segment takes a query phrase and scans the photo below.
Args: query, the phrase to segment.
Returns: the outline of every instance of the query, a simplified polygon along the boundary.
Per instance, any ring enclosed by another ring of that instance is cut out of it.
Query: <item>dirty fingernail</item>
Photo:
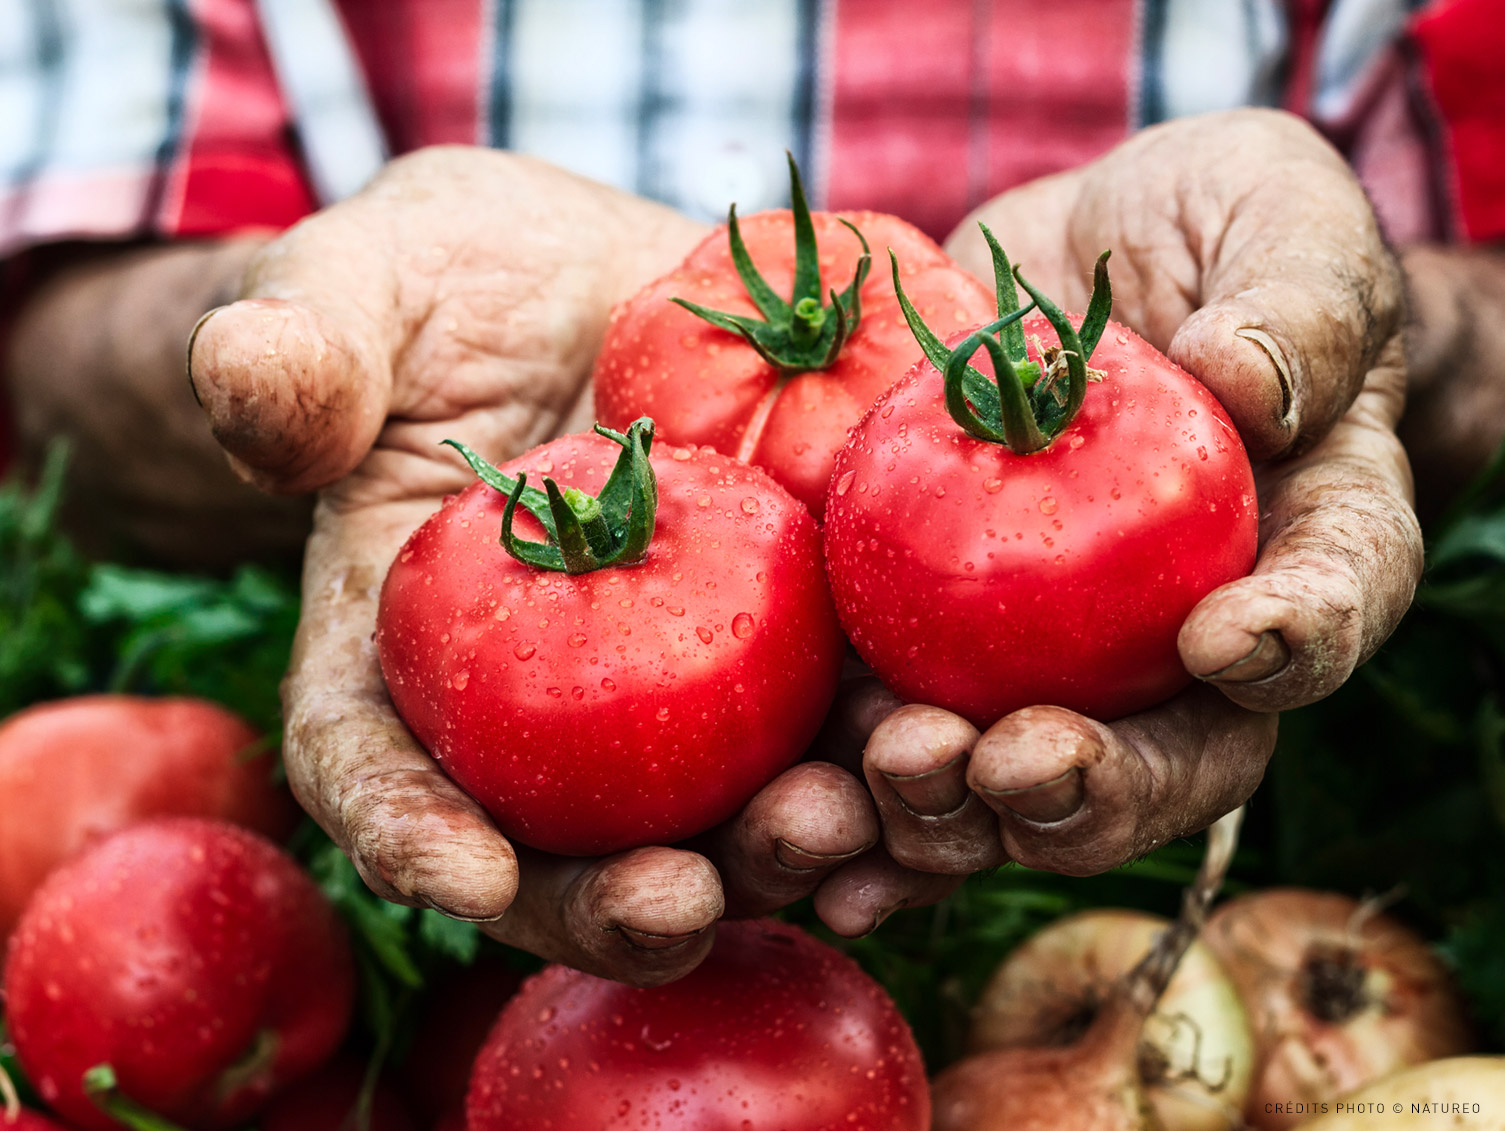
[[[1275,369],[1281,389],[1282,405],[1282,420],[1290,427],[1294,406],[1294,382],[1282,349],[1268,333],[1257,327],[1242,327],[1234,331],[1235,335],[1256,344],[1266,353]]]
[[[789,870],[799,872],[811,871],[836,865],[854,858],[869,850],[874,845],[870,842],[853,851],[834,854],[823,854],[811,852],[798,846],[779,836],[775,841],[775,857],[782,866]]]
[[[1199,676],[1201,680],[1209,682],[1250,683],[1271,677],[1285,668],[1291,660],[1290,650],[1280,633],[1274,629],[1263,632],[1253,648],[1242,658],[1217,671]]]
[[[1032,787],[1007,790],[985,790],[989,795],[1019,817],[1032,822],[1042,824],[1054,823],[1068,818],[1079,810],[1085,797],[1081,768],[1073,767],[1056,778]]]
[[[420,896],[420,902],[427,908],[455,921],[470,923],[480,923],[493,922],[501,918],[501,914],[486,916],[472,916],[459,913],[437,903],[425,896]]]
[[[647,932],[620,925],[615,928],[629,944],[638,949],[652,951],[664,951],[690,943],[703,933],[703,929],[686,933],[667,935]]]
[[[213,307],[201,315],[193,327],[188,337],[185,358],[185,373],[196,402],[202,407],[202,402],[193,379],[192,362],[194,345],[201,330],[210,318],[226,307],[223,305]]]
[[[966,757],[961,755],[945,765],[918,775],[905,775],[882,772],[882,776],[890,785],[904,807],[917,816],[941,816],[954,812],[965,803],[970,792],[966,780]]]

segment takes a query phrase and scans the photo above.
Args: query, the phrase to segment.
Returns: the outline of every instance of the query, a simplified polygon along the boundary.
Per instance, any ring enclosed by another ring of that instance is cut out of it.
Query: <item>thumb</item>
[[[372,241],[345,239],[346,218],[328,212],[305,222],[262,251],[246,275],[245,298],[204,315],[188,342],[188,375],[195,395],[208,416],[211,429],[239,476],[275,494],[300,494],[321,488],[350,472],[372,447],[387,415],[392,385],[391,363],[397,311],[388,267],[364,261],[377,254],[362,247]]]
[[[1201,307],[1178,328],[1167,354],[1209,387],[1229,412],[1256,461],[1302,452],[1326,434],[1351,404],[1380,351],[1399,326],[1402,300],[1401,277],[1363,190],[1337,154],[1307,126],[1282,114],[1248,112],[1230,121],[1230,132],[1250,131],[1245,149],[1257,148],[1269,167],[1281,169],[1280,177],[1265,177],[1209,212],[1213,230],[1201,231],[1196,244],[1210,252],[1202,263]]]

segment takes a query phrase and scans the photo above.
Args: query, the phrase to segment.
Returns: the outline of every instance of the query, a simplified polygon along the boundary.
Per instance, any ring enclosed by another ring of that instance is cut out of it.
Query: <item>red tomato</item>
[[[966,434],[947,413],[939,372],[923,361],[874,405],[838,458],[827,509],[826,544],[833,590],[844,626],[860,654],[891,689],[906,700],[941,706],[985,727],[1022,706],[1052,703],[1107,721],[1164,700],[1191,681],[1177,653],[1177,633],[1194,605],[1216,587],[1249,573],[1257,547],[1257,507],[1250,463],[1228,415],[1206,388],[1129,330],[1110,321],[1089,363],[1104,376],[1089,385],[1079,414],[1045,449],[1026,455]],[[1024,330],[1051,345],[1058,339],[1045,317],[1027,319]],[[980,350],[973,363],[991,373],[989,356]]]
[[[323,1063],[341,1042],[355,995],[353,964],[343,928],[313,882],[289,857],[260,836],[224,822],[167,817],[138,823],[98,843],[55,870],[30,901],[12,939],[4,973],[7,1019],[19,1061],[44,1101],[82,1128],[106,1131],[117,1126],[85,1094],[81,1083],[86,1070],[106,1062],[114,1068],[122,1095],[176,1122],[197,1128],[234,1127],[255,1112],[275,1090]]]
[[[365,1074],[365,1066],[351,1057],[339,1056],[312,1075],[298,1082],[276,1097],[257,1121],[260,1131],[413,1131],[416,1125],[392,1088],[379,1078],[371,1099],[369,1125],[358,1123],[357,1109]]]
[[[785,923],[722,922],[713,951],[699,967],[677,983],[639,990],[554,965],[528,981],[499,1019],[476,1064],[467,1103],[468,1131],[602,1131],[609,1128],[654,1128],[660,1131],[914,1131],[929,1128],[930,1106],[923,1065],[911,1033],[890,998],[847,957]]]
[[[758,311],[735,270],[724,224],[709,236],[675,269],[614,310],[594,371],[596,411],[602,421],[619,428],[638,415],[653,416],[667,441],[708,446],[764,468],[820,519],[836,452],[873,400],[920,356],[900,311],[887,264],[877,264],[860,289],[860,323],[829,368],[784,377],[736,333],[715,327],[669,300],[677,297],[735,315],[757,316]],[[912,301],[933,324],[957,329],[987,320],[993,310],[991,293],[917,229],[892,216],[866,212],[837,214],[813,213],[823,285],[840,290],[848,285],[864,249],[840,217],[854,224],[880,256],[891,246],[905,265],[905,287]],[[775,292],[787,299],[794,282],[794,223],[790,210],[755,214],[739,223],[753,260]]]
[[[408,540],[388,574],[381,596],[377,639],[382,669],[397,712],[448,773],[491,812],[504,834],[545,851],[586,856],[678,840],[726,819],[804,751],[833,699],[844,647],[823,573],[818,532],[808,513],[762,472],[711,451],[659,448],[651,456],[658,479],[657,527],[643,562],[572,575],[536,569],[512,558],[498,543],[506,498],[482,482],[452,498]],[[598,492],[621,451],[617,442],[593,434],[557,439],[504,466],[503,472],[550,473],[560,485]],[[539,539],[542,528],[519,507],[516,531]]]
[[[250,725],[217,704],[186,698],[149,699],[122,695],[96,695],[46,703],[15,714],[0,725],[0,901],[0,940],[9,933],[31,894],[53,868],[86,845],[142,818],[172,815],[217,817],[278,837],[290,832],[298,811],[286,790],[272,783],[273,755],[267,750],[248,758],[260,737]]]

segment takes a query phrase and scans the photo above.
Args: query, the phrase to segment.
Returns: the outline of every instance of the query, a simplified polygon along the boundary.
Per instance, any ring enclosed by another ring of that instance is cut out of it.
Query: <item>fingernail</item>
[[[187,343],[187,348],[185,358],[185,373],[196,402],[202,408],[202,401],[197,391],[192,372],[192,362],[194,345],[201,330],[208,320],[214,315],[225,308],[223,304],[208,310],[197,320],[190,333]]]
[[[865,937],[875,932],[887,918],[896,912],[908,906],[909,901],[904,899],[878,912],[875,916],[871,926],[859,937]]]
[[[615,928],[630,945],[641,950],[660,952],[683,946],[695,940],[704,932],[704,928],[688,933],[667,935],[647,932],[619,925]]]
[[[468,916],[449,909],[433,901],[425,896],[420,896],[419,900],[427,908],[455,921],[470,923],[482,923],[493,922],[501,918],[501,914],[490,916]]]
[[[1283,670],[1291,661],[1291,653],[1281,634],[1275,630],[1266,630],[1260,636],[1254,647],[1243,657],[1217,671],[1198,676],[1202,681],[1213,682],[1250,683],[1269,678]]]
[[[954,812],[965,803],[970,793],[966,780],[966,756],[958,756],[949,763],[919,775],[904,775],[882,772],[882,776],[891,786],[903,806],[913,814],[920,817],[943,816]]]
[[[1082,772],[1079,767],[1073,767],[1056,778],[1035,786],[1009,790],[993,790],[984,788],[986,792],[1019,817],[1038,824],[1048,824],[1064,820],[1080,810],[1084,796]]]
[[[1289,423],[1294,405],[1294,383],[1283,352],[1273,338],[1265,331],[1257,327],[1243,327],[1234,331],[1235,335],[1258,345],[1269,357],[1276,370],[1282,396],[1282,420]]]
[[[797,872],[805,872],[829,867],[852,859],[861,855],[873,847],[873,843],[869,843],[853,851],[835,854],[823,854],[810,852],[779,836],[775,842],[775,856],[779,863],[786,869]]]

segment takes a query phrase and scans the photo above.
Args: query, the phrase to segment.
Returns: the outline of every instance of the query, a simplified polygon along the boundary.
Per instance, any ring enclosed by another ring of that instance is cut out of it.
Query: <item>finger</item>
[[[1172,839],[1200,830],[1247,799],[1258,785],[1275,742],[1276,716],[1244,711],[1210,688],[1195,686],[1160,707],[1106,725],[1058,707],[1030,707],[1007,716],[978,738],[969,762],[967,781],[996,814],[1008,857],[1028,867],[1074,875],[1095,875],[1143,855]]]
[[[517,898],[506,914],[486,927],[487,933],[507,944],[599,976],[640,986],[660,985],[685,975],[703,960],[714,941],[714,925],[725,909],[718,872],[705,857],[684,850],[647,846],[595,861],[555,856],[520,849],[522,879]]]
[[[1230,413],[1254,459],[1267,459],[1303,450],[1325,434],[1348,407],[1387,340],[1399,330],[1402,312],[1402,277],[1361,187],[1339,154],[1298,118],[1275,111],[1247,110],[1200,119],[1146,139],[1145,147],[1197,151],[1197,169],[1279,168],[1280,175],[1202,177],[1181,187],[1193,205],[1182,204],[1181,224],[1199,263],[1197,307],[1169,342],[1168,355],[1207,385]]]
[[[880,833],[877,815],[866,789],[847,772],[826,762],[806,762],[791,768],[758,793],[739,815],[706,838],[706,850],[723,877],[728,913],[741,917],[764,915],[799,900],[814,891],[830,872],[877,845]]]
[[[262,252],[247,271],[244,299],[209,313],[196,327],[188,344],[188,378],[216,436],[240,476],[275,493],[302,493],[327,485],[352,470],[374,443],[388,410],[392,380],[390,362],[399,332],[397,286],[381,240],[371,238],[370,209],[358,200],[308,219]]]
[[[945,898],[963,882],[963,876],[931,874],[906,868],[895,861],[882,849],[878,848],[843,866],[825,880],[816,891],[813,903],[818,916],[832,931],[844,937],[855,938],[871,933],[894,912],[907,907],[927,906]]]
[[[993,813],[973,794],[967,783],[967,761],[980,732],[965,719],[936,707],[912,705],[895,710],[876,727],[867,745],[863,769],[882,821],[885,847],[893,859],[904,866],[930,872],[964,875],[1005,862]]]
[[[1181,629],[1178,647],[1189,671],[1223,690],[1234,701],[1253,710],[1283,710],[1307,704],[1332,692],[1389,636],[1411,603],[1423,563],[1422,536],[1411,502],[1411,481],[1405,454],[1393,431],[1403,400],[1404,370],[1397,336],[1346,418],[1307,456],[1268,469],[1262,488],[1262,548],[1253,575],[1217,589],[1195,608]]]
[[[863,675],[843,680],[820,731],[812,743],[808,757],[835,764],[855,775],[862,772],[863,752],[870,736],[881,721],[902,705],[902,701],[874,675]]]
[[[354,520],[335,515],[326,502],[318,508],[305,566],[302,614],[283,691],[285,724],[284,759],[290,783],[301,804],[347,854],[373,890],[392,901],[433,907],[459,919],[486,920],[502,915],[512,901],[518,883],[516,855],[482,809],[450,780],[409,735],[394,711],[383,684],[372,638],[381,580],[399,542],[423,517],[428,506],[392,508]]]

